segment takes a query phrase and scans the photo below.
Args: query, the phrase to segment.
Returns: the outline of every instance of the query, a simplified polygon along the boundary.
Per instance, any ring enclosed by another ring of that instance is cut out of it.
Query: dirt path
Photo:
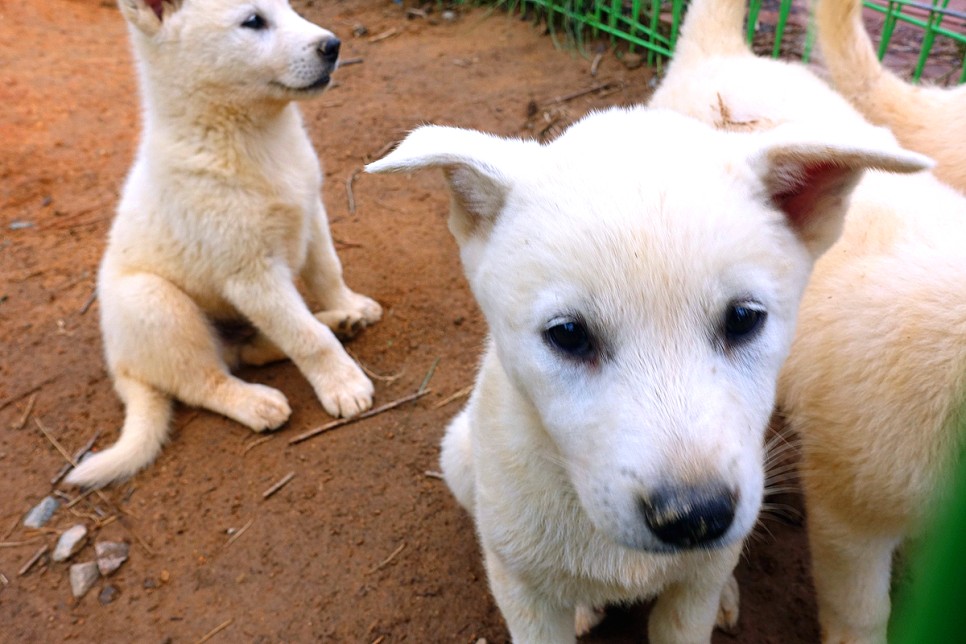
[[[78,602],[71,598],[65,565],[41,560],[22,577],[17,573],[41,544],[53,544],[56,534],[30,532],[19,525],[23,513],[51,491],[49,482],[64,461],[38,428],[38,421],[71,452],[99,430],[101,447],[112,442],[123,413],[103,369],[93,279],[117,196],[136,143],[137,98],[124,26],[112,2],[88,0],[0,0],[0,477],[0,574],[0,641],[193,642],[223,624],[213,641],[453,642],[503,642],[507,637],[486,585],[471,523],[431,471],[437,469],[438,440],[462,401],[445,402],[471,382],[484,332],[481,316],[468,293],[446,225],[447,199],[439,176],[371,177],[357,171],[417,123],[435,122],[479,128],[507,135],[549,135],[593,107],[642,101],[648,93],[649,71],[627,69],[608,54],[592,79],[589,60],[557,48],[532,24],[499,12],[468,11],[449,22],[436,13],[408,18],[402,6],[381,0],[297,1],[305,16],[336,31],[344,40],[343,57],[364,59],[337,72],[337,86],[303,110],[326,170],[324,197],[350,285],[384,303],[386,319],[350,344],[350,350],[377,375],[377,405],[414,392],[435,365],[429,397],[299,445],[288,446],[289,437],[328,421],[305,381],[289,363],[243,373],[245,378],[281,388],[295,408],[290,423],[269,441],[256,445],[248,429],[208,413],[179,408],[171,442],[156,464],[128,483],[59,511],[50,526],[58,532],[79,521],[98,526],[98,538],[131,541],[131,559]],[[742,626],[736,638],[716,634],[715,642],[815,642],[817,637],[802,526],[769,517],[757,532],[737,573],[742,586]],[[614,611],[587,642],[642,642],[646,605]],[[553,100],[606,82],[611,89],[554,104]],[[290,471],[295,478],[266,501],[263,492]],[[111,603],[98,601],[106,585],[120,592]],[[347,183],[351,183],[356,210],[350,213]],[[93,557],[89,546],[77,559]]]

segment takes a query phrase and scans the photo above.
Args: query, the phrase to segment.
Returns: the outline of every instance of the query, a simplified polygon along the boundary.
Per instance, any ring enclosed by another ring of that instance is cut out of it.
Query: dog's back
[[[861,0],[818,0],[815,10],[819,41],[824,62],[836,89],[873,123],[889,127],[904,146],[932,156],[937,162],[935,175],[961,191],[966,192],[966,86],[953,89],[914,86],[904,81],[880,64],[870,38],[863,24]]]

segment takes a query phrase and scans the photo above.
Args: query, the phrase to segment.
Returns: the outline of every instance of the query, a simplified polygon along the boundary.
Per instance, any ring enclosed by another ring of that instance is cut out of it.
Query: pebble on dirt
[[[89,562],[81,563],[71,565],[69,572],[71,588],[73,596],[78,599],[82,598],[90,589],[94,584],[99,576],[98,566],[96,562]]]
[[[99,592],[98,600],[103,606],[111,603],[119,596],[120,592],[116,586],[108,584]]]
[[[117,570],[127,560],[129,551],[129,544],[125,542],[115,542],[101,541],[95,543],[95,550],[97,558],[97,567],[102,575],[108,576]]]
[[[28,528],[37,529],[45,525],[50,519],[59,507],[60,503],[57,499],[51,496],[47,496],[36,505],[26,516],[24,520],[23,525]]]
[[[53,561],[60,562],[65,561],[75,554],[82,548],[86,541],[87,533],[87,527],[83,524],[77,524],[62,533],[57,543],[52,555]]]

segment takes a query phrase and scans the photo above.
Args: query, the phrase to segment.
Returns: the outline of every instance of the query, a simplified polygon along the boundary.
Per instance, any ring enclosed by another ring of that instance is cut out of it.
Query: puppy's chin
[[[625,548],[651,554],[672,555],[698,551],[711,551],[731,545],[744,536],[733,536],[726,534],[719,538],[711,541],[699,543],[687,546],[682,546],[665,543],[656,538],[648,529],[642,528],[641,534],[623,535],[614,539],[617,544]]]
[[[278,81],[274,81],[270,83],[276,90],[284,94],[286,97],[295,99],[306,98],[320,94],[331,84],[331,73],[327,72],[320,75],[317,79],[310,83],[305,85],[292,85]]]

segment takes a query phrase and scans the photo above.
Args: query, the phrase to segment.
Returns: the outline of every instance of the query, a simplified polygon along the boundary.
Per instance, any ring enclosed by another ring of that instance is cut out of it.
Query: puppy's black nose
[[[723,487],[686,487],[660,490],[649,497],[640,499],[640,508],[648,526],[658,539],[671,547],[688,548],[710,543],[724,534],[733,522],[737,501],[736,495]]]
[[[341,43],[339,39],[335,37],[331,37],[321,41],[318,46],[318,51],[321,57],[325,62],[334,63],[338,59]]]

